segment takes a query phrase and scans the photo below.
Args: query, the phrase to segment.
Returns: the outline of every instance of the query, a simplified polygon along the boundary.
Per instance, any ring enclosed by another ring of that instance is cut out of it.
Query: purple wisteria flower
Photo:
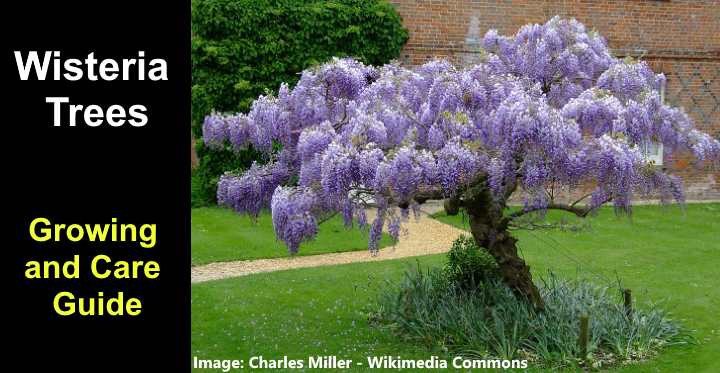
[[[697,129],[683,110],[663,104],[658,91],[666,77],[654,73],[645,62],[613,58],[604,39],[575,20],[555,17],[543,24],[524,25],[515,35],[502,35],[496,30],[488,31],[483,40],[483,63],[463,68],[444,60],[434,60],[415,68],[395,63],[376,68],[348,58],[337,58],[304,71],[295,87],[283,84],[276,95],[259,96],[247,114],[209,114],[202,128],[207,146],[242,149],[249,145],[267,155],[267,165],[255,164],[242,174],[226,173],[218,182],[218,203],[255,217],[264,208],[271,207],[276,236],[286,243],[290,252],[296,252],[302,242],[316,235],[319,217],[340,211],[346,224],[369,230],[369,249],[376,251],[384,228],[396,239],[410,211],[420,212],[415,198],[430,190],[455,197],[473,183],[483,183],[499,202],[514,192],[521,193],[529,210],[543,210],[551,201],[546,188],[558,184],[569,187],[592,185],[591,207],[612,201],[619,210],[628,210],[635,195],[658,194],[664,200],[683,201],[682,181],[655,168],[645,160],[639,148],[650,142],[662,143],[667,154],[686,149],[700,162],[717,162],[720,157],[720,141]],[[376,204],[377,215],[370,223],[364,209],[367,203]]]
[[[318,226],[313,211],[317,206],[318,202],[317,197],[313,191],[307,188],[277,187],[273,194],[271,204],[273,225],[275,230],[276,236],[287,244],[289,252],[293,254],[297,253],[300,243],[306,240],[313,238],[317,233]]]

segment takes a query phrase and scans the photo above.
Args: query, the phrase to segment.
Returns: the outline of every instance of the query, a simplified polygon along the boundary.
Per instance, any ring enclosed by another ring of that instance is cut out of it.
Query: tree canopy
[[[553,18],[546,23],[525,25],[513,36],[502,36],[492,29],[484,37],[481,63],[465,69],[439,59],[414,68],[391,64],[380,67],[367,66],[355,60],[340,58],[304,71],[294,89],[282,84],[277,96],[260,96],[247,114],[207,116],[203,127],[206,144],[217,146],[227,141],[239,150],[251,144],[269,157],[267,165],[256,164],[242,174],[225,174],[218,183],[218,202],[254,216],[270,205],[277,237],[285,242],[293,254],[302,242],[316,235],[318,222],[330,213],[341,212],[348,225],[369,226],[369,248],[375,251],[384,225],[396,239],[403,220],[427,198],[455,198],[481,179],[496,200],[504,201],[518,189],[526,199],[524,212],[560,207],[580,215],[610,200],[619,209],[628,210],[634,197],[658,194],[663,200],[683,202],[682,181],[661,171],[643,157],[640,147],[649,142],[662,143],[666,152],[688,149],[698,161],[717,161],[720,157],[720,142],[696,129],[684,110],[663,104],[658,90],[666,77],[653,73],[645,62],[613,58],[604,39],[575,20]],[[594,186],[587,208],[556,203],[546,191],[549,185]],[[379,210],[372,223],[365,217],[365,205],[372,200]]]

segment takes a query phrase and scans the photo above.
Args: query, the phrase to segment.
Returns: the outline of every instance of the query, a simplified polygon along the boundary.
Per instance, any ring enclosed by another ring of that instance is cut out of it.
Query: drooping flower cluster
[[[230,207],[237,211],[249,214],[251,217],[256,218],[262,209],[267,207],[274,192],[277,186],[286,183],[290,176],[290,170],[287,165],[281,162],[277,162],[265,165],[260,165],[255,163],[241,175],[237,175],[230,173],[221,176],[218,182],[217,198],[219,205]]]
[[[548,101],[556,107],[561,107],[569,100],[595,85],[598,76],[608,69],[615,61],[609,52],[604,39],[595,32],[588,32],[582,24],[574,20],[565,20],[556,16],[543,25],[533,24],[523,26],[514,37],[501,36],[494,30],[489,31],[485,36],[483,43],[485,48],[492,53],[487,62],[499,72],[505,72],[528,78],[540,84],[547,95]]]
[[[318,217],[338,210],[349,227],[355,220],[361,229],[369,229],[369,248],[376,251],[384,226],[395,239],[411,209],[417,211],[416,195],[435,190],[448,197],[456,195],[474,183],[484,183],[500,201],[518,188],[525,194],[528,208],[542,209],[551,201],[546,191],[549,184],[573,186],[588,183],[595,186],[590,203],[594,206],[611,201],[620,209],[628,208],[635,194],[659,193],[663,199],[683,200],[680,180],[662,173],[646,162],[639,148],[651,141],[664,144],[667,152],[688,149],[700,162],[720,160],[720,142],[697,130],[683,110],[662,104],[657,91],[665,76],[654,74],[645,63],[612,58],[603,38],[576,21],[554,18],[542,25],[526,25],[510,38],[489,30],[484,39],[484,62],[468,68],[457,67],[440,59],[412,69],[395,64],[375,68],[351,59],[337,59],[305,71],[294,89],[282,84],[277,96],[260,96],[248,114],[221,115],[216,113],[205,118],[204,141],[211,146],[230,145],[238,150],[250,145],[267,154],[268,165],[254,165],[242,175],[227,173],[218,183],[218,203],[256,216],[263,207],[271,206],[276,234],[294,253],[301,243],[316,234]],[[378,207],[375,219],[368,223],[365,208],[368,203]]]
[[[272,216],[273,224],[276,236],[287,244],[288,249],[291,254],[297,253],[300,243],[313,237],[317,234],[318,225],[313,211],[317,203],[315,194],[312,190],[304,188],[291,188],[278,186],[273,194],[271,204]]]

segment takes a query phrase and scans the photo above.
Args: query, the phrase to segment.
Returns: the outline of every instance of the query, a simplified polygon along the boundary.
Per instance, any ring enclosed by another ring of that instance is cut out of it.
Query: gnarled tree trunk
[[[538,311],[544,309],[544,303],[537,288],[533,282],[529,267],[518,255],[516,244],[516,239],[511,236],[507,228],[509,220],[502,215],[505,207],[505,202],[494,199],[483,177],[463,193],[463,205],[468,213],[471,232],[477,244],[486,249],[495,258],[504,281],[517,295],[527,298]]]

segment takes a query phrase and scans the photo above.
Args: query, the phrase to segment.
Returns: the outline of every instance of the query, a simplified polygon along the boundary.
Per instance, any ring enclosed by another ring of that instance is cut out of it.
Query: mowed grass
[[[290,256],[284,243],[275,238],[270,212],[262,212],[255,223],[247,216],[241,216],[229,209],[214,207],[204,207],[191,209],[191,247],[192,265],[197,265],[215,262],[283,257]],[[327,253],[360,250],[367,250],[368,242],[368,235],[357,228],[345,229],[341,216],[336,216],[320,224],[318,236],[314,239],[301,244],[298,255],[313,255]],[[390,236],[385,235],[380,243],[381,247],[391,244]]]
[[[698,345],[671,347],[649,362],[612,369],[621,372],[718,372],[720,347],[720,204],[687,205],[685,214],[678,207],[636,206],[632,219],[614,216],[611,208],[602,209],[584,230],[559,230],[515,231],[523,254],[537,276],[550,269],[565,277],[589,277],[600,284],[621,279],[624,286],[631,288],[637,303],[663,301],[663,307],[694,332]],[[284,355],[301,360],[314,355],[331,355],[365,362],[366,356],[391,355],[406,358],[427,358],[432,355],[449,358],[441,349],[436,351],[401,341],[384,331],[369,327],[364,309],[373,303],[375,295],[386,279],[398,279],[405,267],[418,261],[423,265],[440,265],[444,260],[443,254],[418,258],[281,271],[192,285],[192,353],[200,358],[248,360],[251,356],[262,355],[267,358],[280,358]],[[461,227],[465,226],[461,216],[448,217],[441,214],[438,219]],[[551,212],[548,219],[557,221],[562,216]]]

